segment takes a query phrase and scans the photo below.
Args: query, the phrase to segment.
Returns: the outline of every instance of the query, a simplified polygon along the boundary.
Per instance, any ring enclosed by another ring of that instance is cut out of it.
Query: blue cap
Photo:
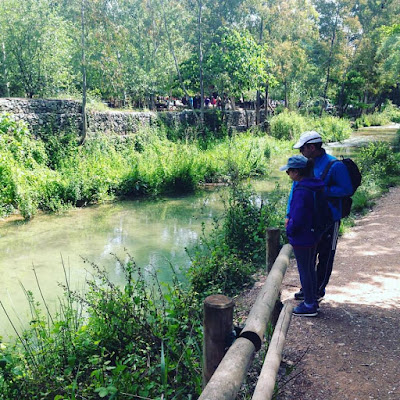
[[[287,164],[279,168],[280,171],[285,171],[289,169],[294,168],[299,169],[306,168],[308,160],[307,158],[302,155],[296,155],[289,158]]]

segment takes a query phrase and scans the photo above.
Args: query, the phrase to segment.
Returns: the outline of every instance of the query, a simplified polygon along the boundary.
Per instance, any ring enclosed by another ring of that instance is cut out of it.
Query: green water
[[[62,291],[57,282],[65,282],[63,263],[72,286],[84,289],[85,278],[90,275],[91,269],[89,263],[84,263],[82,257],[106,268],[114,282],[123,282],[121,270],[112,253],[124,260],[129,252],[148,275],[158,270],[160,281],[168,281],[172,275],[170,265],[185,270],[189,265],[189,260],[184,247],[190,247],[200,235],[203,221],[209,225],[214,217],[220,214],[223,208],[221,198],[224,188],[215,188],[189,196],[147,201],[127,201],[93,207],[72,210],[62,215],[39,215],[29,222],[10,219],[0,222],[0,269],[1,273],[0,290],[0,299],[17,325],[23,324],[29,319],[27,303],[21,285],[34,293],[37,299],[41,301],[32,267],[34,266],[45,298],[53,307]],[[354,156],[358,145],[366,141],[380,139],[391,140],[397,129],[381,129],[383,128],[356,133],[345,143],[326,146],[328,152],[337,156],[341,155]],[[286,155],[273,159],[271,175],[265,180],[254,182],[254,189],[262,196],[267,194],[280,181],[285,185],[289,185],[287,175],[279,172],[278,168],[286,162]],[[12,333],[10,325],[0,308],[0,336]]]

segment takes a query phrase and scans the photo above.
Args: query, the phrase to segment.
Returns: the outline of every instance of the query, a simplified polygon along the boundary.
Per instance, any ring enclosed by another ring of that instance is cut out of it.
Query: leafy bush
[[[352,130],[349,120],[343,119],[337,117],[331,116],[323,116],[322,118],[316,119],[314,125],[314,129],[318,131],[321,135],[325,143],[332,142],[341,141],[350,137]]]
[[[391,102],[387,102],[381,112],[376,111],[370,114],[364,114],[359,118],[355,122],[355,126],[357,129],[361,127],[376,126],[380,126],[388,124],[391,122],[400,122],[400,110],[397,106],[396,108]]]
[[[389,187],[400,183],[400,155],[394,152],[388,143],[380,142],[375,143],[371,143],[363,148],[360,152],[357,159],[362,175],[362,184],[353,197],[352,212],[362,212],[369,208],[374,204],[374,200],[387,191]]]
[[[283,217],[287,199],[278,188],[271,194],[267,200],[263,201],[254,195],[250,188],[234,181],[225,205],[225,210],[222,218],[214,220],[213,228],[206,237],[204,228],[200,244],[189,252],[192,260],[192,265],[189,272],[190,280],[194,290],[202,296],[212,293],[223,293],[229,295],[234,295],[246,285],[252,282],[252,275],[259,267],[265,263],[265,233],[268,226],[283,228]]]
[[[192,293],[176,281],[162,289],[155,278],[153,285],[143,277],[143,272],[130,258],[128,263],[119,262],[127,280],[125,286],[119,288],[109,280],[106,272],[94,264],[94,278],[88,282],[89,291],[82,295],[65,287],[65,295],[60,305],[60,311],[58,315],[43,314],[31,293],[27,292],[32,312],[32,320],[28,329],[24,331],[15,344],[9,345],[0,342],[0,397],[6,399],[85,399],[137,397],[156,398],[186,398],[198,394],[201,389],[201,352],[202,332],[201,308]]]
[[[320,118],[314,117],[308,117],[302,116],[296,112],[287,112],[287,111],[271,118],[271,128],[270,132],[272,136],[280,139],[291,140],[297,140],[302,132],[309,130],[314,130],[318,131],[326,142],[340,141],[349,137],[352,131],[349,120],[341,119],[337,117],[326,115]]]
[[[370,143],[360,151],[359,158],[359,165],[363,175],[372,175],[379,179],[389,180],[393,177],[399,176],[400,170],[400,165],[398,157],[393,151],[388,143],[382,142],[376,142],[374,143]]]
[[[306,118],[295,112],[289,112],[285,110],[285,111],[271,118],[270,125],[270,134],[275,138],[279,139],[292,140],[298,138],[303,131],[309,130],[309,126]]]

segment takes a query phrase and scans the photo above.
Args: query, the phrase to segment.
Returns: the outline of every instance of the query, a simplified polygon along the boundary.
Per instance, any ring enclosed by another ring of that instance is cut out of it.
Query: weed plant
[[[8,400],[39,399],[82,399],[169,398],[174,399],[196,397],[201,389],[201,358],[202,324],[199,304],[191,291],[186,289],[175,279],[172,284],[162,288],[155,277],[153,285],[144,279],[141,270],[130,257],[127,263],[118,261],[127,281],[122,288],[109,281],[106,271],[93,264],[94,277],[87,282],[88,290],[84,295],[73,291],[66,282],[64,295],[57,314],[43,313],[30,292],[26,292],[32,314],[30,327],[18,336],[19,340],[12,346],[0,341],[0,397]]]
[[[287,199],[287,195],[283,193],[279,187],[265,200],[262,200],[254,194],[251,188],[247,185],[234,180],[229,193],[228,199],[224,200],[224,212],[222,216],[214,219],[212,230],[206,236],[204,228],[200,243],[189,252],[192,263],[189,273],[191,283],[194,291],[200,294],[202,298],[211,293],[221,293],[232,296],[241,291],[244,287],[252,282],[252,276],[265,262],[265,233],[268,226],[283,228],[283,217]]]
[[[360,212],[371,207],[376,199],[384,193],[391,187],[400,184],[400,153],[394,151],[388,143],[382,142],[370,143],[361,150],[357,159],[363,178],[362,184],[353,197],[353,212]]]
[[[165,131],[158,129],[146,129],[129,138],[99,136],[90,138],[84,146],[79,146],[74,133],[44,132],[41,139],[34,139],[24,123],[13,121],[8,115],[1,115],[0,120],[0,212],[3,217],[17,210],[27,219],[32,217],[38,210],[57,211],[73,206],[79,206],[111,200],[117,197],[154,196],[162,194],[193,192],[201,182],[227,182],[233,168],[240,170],[240,178],[266,174],[268,170],[268,158],[271,153],[267,139],[248,134],[210,141],[206,147],[200,140],[173,142],[167,139]]]
[[[274,138],[289,140],[297,140],[302,132],[309,130],[315,130],[319,132],[323,138],[325,143],[339,141],[341,141],[349,137],[352,131],[350,124],[350,121],[329,115],[325,115],[320,118],[310,117],[303,116],[296,112],[287,112],[287,111],[271,118],[270,133]]]
[[[376,126],[380,126],[388,124],[391,122],[395,122],[400,123],[400,109],[392,104],[391,102],[387,102],[381,112],[376,111],[370,114],[364,114],[355,121],[354,125],[356,129],[363,127]]]

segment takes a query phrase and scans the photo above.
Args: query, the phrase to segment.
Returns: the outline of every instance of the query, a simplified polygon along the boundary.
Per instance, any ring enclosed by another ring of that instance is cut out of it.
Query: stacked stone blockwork
[[[71,130],[81,132],[82,116],[81,102],[71,100],[6,98],[0,98],[0,113],[11,113],[15,119],[25,121],[33,133],[40,136],[41,132],[52,131],[62,131]],[[177,128],[183,125],[194,125],[196,121],[195,114],[190,110],[182,111],[151,112],[107,111],[89,111],[87,117],[89,134],[98,133],[109,134],[111,133],[125,135],[136,132],[142,127],[164,124],[171,128]],[[236,111],[226,111],[223,118],[216,111],[206,111],[205,116],[205,124],[212,130],[219,130],[221,122],[229,129],[243,131],[255,125],[255,110],[238,110]],[[263,111],[260,120],[266,120]]]

